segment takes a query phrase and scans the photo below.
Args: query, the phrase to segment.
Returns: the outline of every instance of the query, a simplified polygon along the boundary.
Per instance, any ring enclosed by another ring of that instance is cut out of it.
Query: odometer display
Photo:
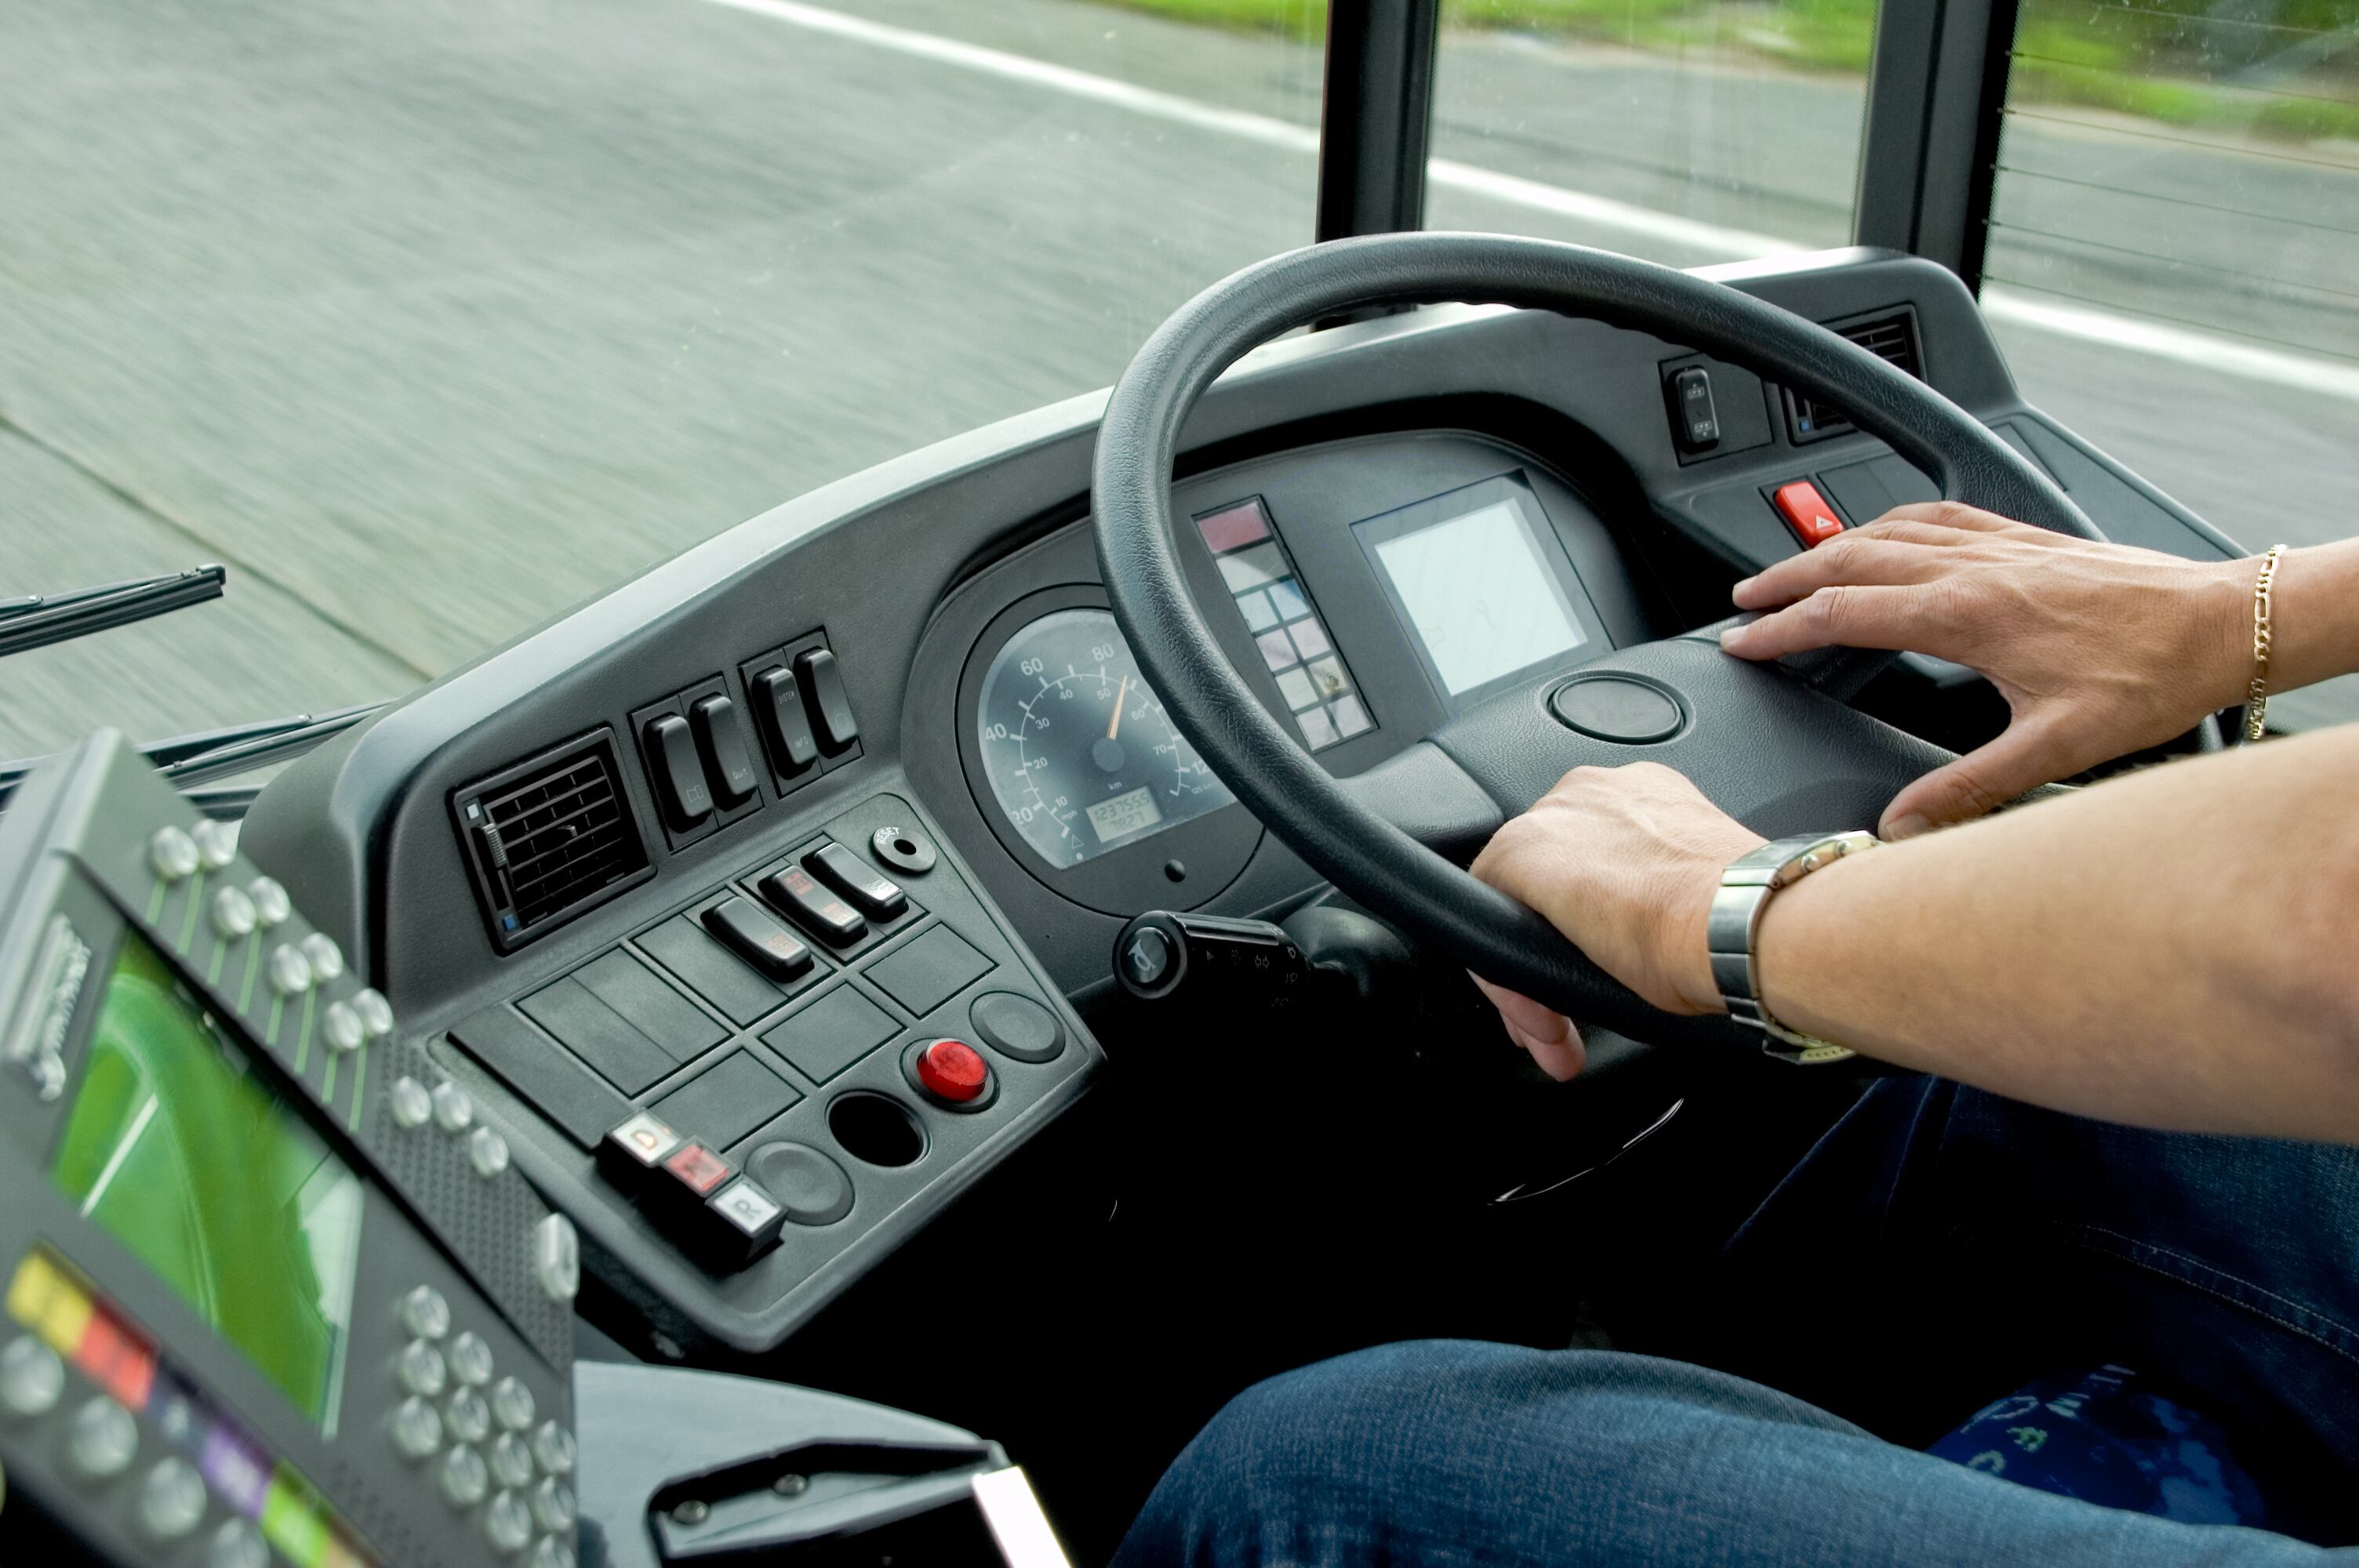
[[[1139,673],[1110,612],[1097,609],[1069,609],[1049,613],[1018,630],[995,655],[983,682],[976,721],[983,765],[998,806],[1028,845],[1053,867],[1067,867],[1141,840],[1234,799],[1175,728]]]

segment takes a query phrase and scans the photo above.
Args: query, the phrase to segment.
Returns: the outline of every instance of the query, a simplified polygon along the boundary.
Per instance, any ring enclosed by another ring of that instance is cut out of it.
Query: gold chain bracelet
[[[2267,694],[2267,680],[2272,643],[2271,614],[2274,577],[2286,546],[2280,543],[2265,553],[2256,583],[2253,616],[2253,649],[2255,671],[2249,683],[2245,710],[2245,740],[2255,743],[2264,737]]]

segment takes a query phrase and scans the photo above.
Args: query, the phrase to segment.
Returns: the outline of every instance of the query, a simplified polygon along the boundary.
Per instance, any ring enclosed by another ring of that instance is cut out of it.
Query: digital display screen
[[[284,1393],[315,1424],[332,1432],[357,1265],[364,1186],[297,1111],[282,1103],[150,944],[131,934],[106,980],[86,1065],[52,1167],[52,1179],[87,1217],[112,1234]]]
[[[1153,797],[1152,787],[1144,786],[1086,807],[1086,816],[1102,844],[1151,827],[1162,820],[1162,813]]]
[[[1453,698],[1578,647],[1589,640],[1523,504],[1507,498],[1371,542],[1375,555],[1443,687]]]

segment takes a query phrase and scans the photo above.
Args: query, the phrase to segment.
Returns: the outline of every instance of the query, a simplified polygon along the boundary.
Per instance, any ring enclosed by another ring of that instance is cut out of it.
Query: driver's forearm
[[[2062,1110],[2158,1127],[2359,1141],[2359,725],[2154,768],[1990,819],[1845,859],[1775,895],[1762,918],[1757,947],[1765,1000],[1781,1022],[1893,1062]]]
[[[2285,691],[2359,670],[2359,537],[2330,545],[2289,551],[2282,557],[2273,591],[2270,690]]]

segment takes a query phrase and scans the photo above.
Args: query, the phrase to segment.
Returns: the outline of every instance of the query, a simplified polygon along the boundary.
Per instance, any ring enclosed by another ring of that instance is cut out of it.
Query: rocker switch
[[[832,755],[846,749],[858,738],[858,728],[843,687],[840,668],[833,654],[824,647],[808,649],[795,655],[793,663],[814,721],[814,728],[821,749]]]
[[[723,694],[696,700],[691,708],[691,719],[696,740],[713,795],[723,808],[734,806],[755,792],[756,777],[732,699]]]
[[[908,899],[900,886],[866,867],[842,845],[831,842],[804,855],[802,866],[841,893],[874,921],[886,922],[897,917],[908,909]]]
[[[703,913],[702,919],[705,927],[773,982],[786,983],[811,968],[814,960],[808,946],[747,900],[733,896]]]
[[[1680,370],[1670,380],[1673,408],[1681,447],[1693,453],[1707,450],[1719,443],[1721,433],[1709,373],[1699,365]]]
[[[818,749],[796,676],[784,665],[774,665],[756,673],[751,683],[752,699],[765,746],[780,774],[797,773],[810,766],[818,758]]]
[[[712,812],[713,803],[688,722],[674,713],[652,719],[645,731],[646,747],[666,816],[675,831],[685,831],[700,823]]]
[[[765,902],[813,930],[834,946],[849,946],[867,934],[867,923],[855,909],[818,882],[799,865],[791,864],[761,879],[756,888]]]

